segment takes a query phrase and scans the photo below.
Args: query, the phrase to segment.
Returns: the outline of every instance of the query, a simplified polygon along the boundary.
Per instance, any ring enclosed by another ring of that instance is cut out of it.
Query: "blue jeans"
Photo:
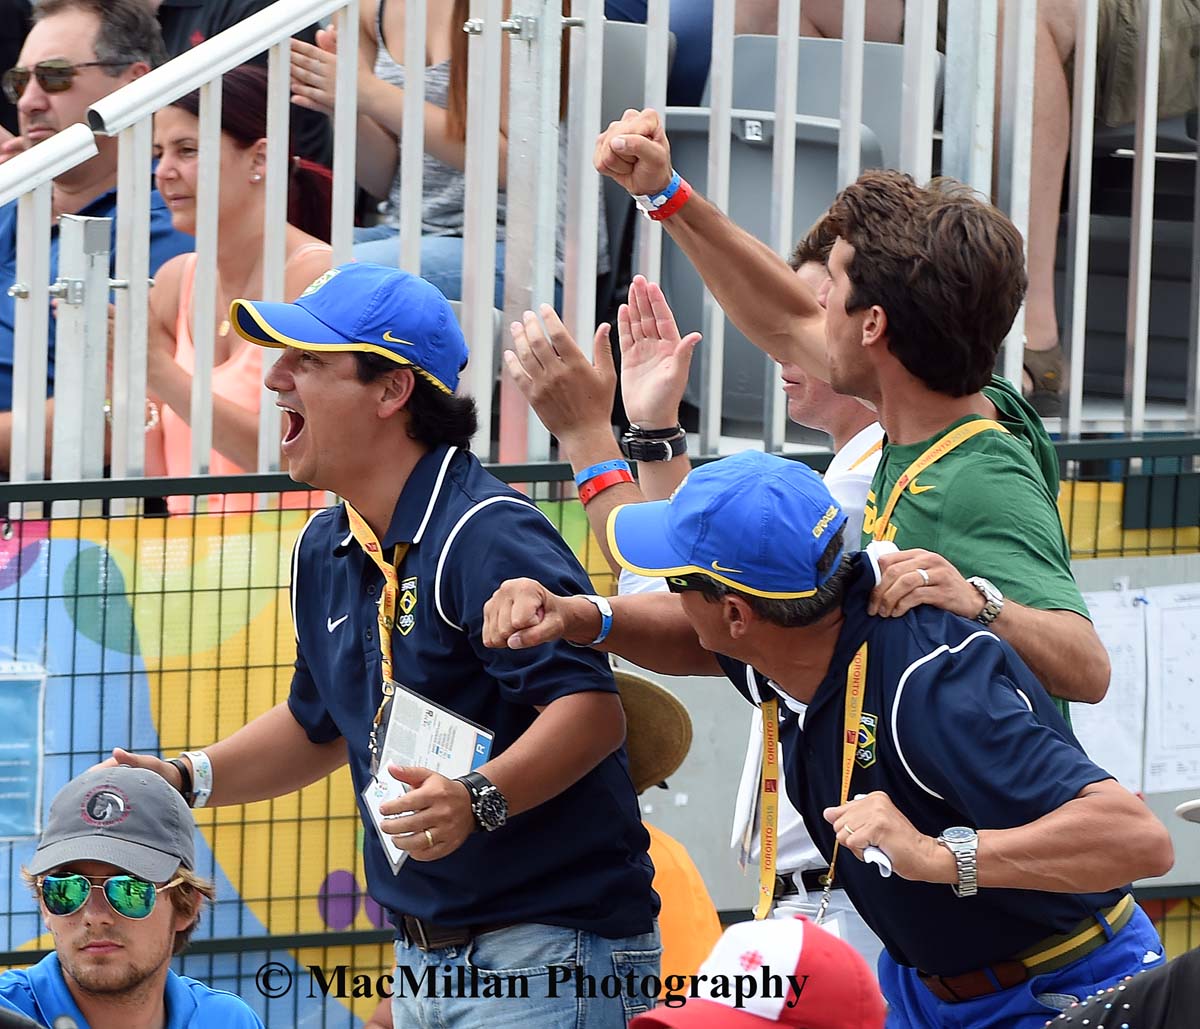
[[[1105,944],[1062,969],[1034,977],[1005,991],[959,1003],[939,1001],[919,980],[915,969],[898,965],[885,951],[879,960],[879,973],[882,989],[889,1006],[887,1029],[978,1029],[1002,1026],[1006,1029],[1040,1029],[1074,1003],[1111,986],[1117,985],[1126,977],[1163,964],[1163,947],[1152,923],[1139,906],[1125,927]],[[1116,1019],[1113,1029],[1121,1024]]]
[[[425,952],[398,939],[395,944],[396,964],[392,1006],[393,1025],[423,1029],[578,1029],[623,1029],[632,1017],[651,1009],[660,973],[661,946],[658,931],[620,939],[610,939],[586,932],[530,922],[483,934],[463,947],[449,947]],[[653,977],[644,987],[644,978]]]
[[[421,276],[440,289],[449,300],[462,300],[463,285],[462,280],[463,238],[450,236],[423,236],[421,247]],[[391,226],[382,224],[355,230],[354,257],[356,261],[397,267],[399,260],[399,240],[397,230]],[[496,248],[494,307],[503,310],[505,244],[498,240]]]

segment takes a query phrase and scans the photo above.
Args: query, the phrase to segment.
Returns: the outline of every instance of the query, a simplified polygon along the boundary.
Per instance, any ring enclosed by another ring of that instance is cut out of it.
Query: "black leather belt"
[[[789,896],[799,895],[801,887],[796,885],[794,874],[781,875],[777,874],[773,899],[776,904],[783,898]],[[818,869],[802,870],[799,874],[800,884],[806,892],[821,892],[824,888],[824,879],[826,871]]]
[[[429,951],[449,947],[464,946],[476,937],[485,933],[511,927],[514,923],[502,923],[468,926],[448,926],[440,925],[409,915],[399,915],[397,931],[402,941],[423,951]]]

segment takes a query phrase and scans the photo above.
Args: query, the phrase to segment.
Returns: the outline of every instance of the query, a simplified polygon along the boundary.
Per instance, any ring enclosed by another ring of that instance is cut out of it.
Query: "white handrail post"
[[[998,0],[975,0],[969,3],[954,3],[948,10],[944,87],[943,142],[943,173],[969,185],[984,196],[991,196],[995,113],[995,76],[998,36]]]
[[[48,367],[50,244],[53,181],[47,180],[19,198],[17,225],[17,266],[18,282],[7,287],[17,299],[14,323],[14,355],[10,481],[19,482],[41,480],[46,472],[45,403]],[[20,517],[20,505],[14,505],[14,517]]]
[[[861,172],[861,132],[865,43],[865,0],[845,0],[843,15],[843,34],[838,161],[838,188],[844,188],[856,180]]]
[[[906,0],[904,27],[902,128],[900,166],[922,185],[930,178],[932,165],[932,143],[934,120],[936,52],[937,0]]]
[[[1034,69],[1036,38],[1036,0],[1010,0],[1005,12],[998,193],[1001,206],[1007,213],[1022,237],[1027,261],[1032,147],[1032,113],[1034,101]],[[1003,374],[1011,381],[1020,384],[1024,354],[1025,316],[1022,304],[1006,337],[1004,345]]]
[[[286,226],[291,176],[289,136],[290,130],[290,42],[285,40],[270,47],[267,100],[267,144],[263,238],[263,299],[272,302],[285,301],[286,271]],[[281,413],[275,405],[275,396],[264,385],[261,392],[257,452],[257,472],[264,473],[278,471],[280,466]],[[259,347],[264,381],[278,356],[278,350]],[[267,503],[270,494],[258,498],[259,503]]]
[[[723,212],[728,208],[730,177],[733,69],[734,0],[713,0],[712,54],[710,70],[710,119],[707,179],[708,199]],[[699,414],[701,454],[716,453],[719,448],[723,391],[724,350],[726,321],[724,312],[706,287],[703,294],[705,341],[701,349],[701,406]]]
[[[1147,384],[1150,282],[1153,236],[1153,210],[1158,113],[1158,94],[1161,27],[1161,0],[1144,0],[1139,26],[1138,77],[1131,235],[1127,303],[1125,379],[1125,425],[1127,434],[1139,434],[1144,431]]]
[[[425,122],[427,0],[406,0],[404,7],[405,29],[405,50],[404,131],[401,140],[400,167],[401,188],[399,245],[400,249],[398,267],[415,275],[420,275],[422,231]]]
[[[119,142],[116,277],[122,288],[116,292],[115,340],[113,357],[112,430],[111,464],[113,477],[137,477],[145,474],[146,371],[149,285],[149,211],[151,188],[152,121],[147,116],[120,131]],[[113,513],[126,513],[129,505],[122,499],[114,500]]]
[[[797,83],[799,62],[800,0],[779,0],[778,6],[775,99],[775,133],[773,142],[771,216],[774,231],[771,243],[776,252],[786,257],[794,243],[794,211],[795,125],[798,106]],[[786,434],[786,401],[782,391],[776,362],[768,357],[764,364],[763,446],[768,453],[782,450]],[[862,9],[862,0],[847,0],[846,11],[848,18],[852,8]]]
[[[471,21],[461,28],[469,34],[467,141],[465,179],[464,246],[462,325],[471,356],[467,371],[468,390],[475,400],[480,422],[473,446],[483,460],[492,455],[491,432],[495,370],[495,336],[493,322],[498,200],[501,63],[503,0],[471,0]]]
[[[513,0],[511,17],[503,26],[510,36],[510,86],[505,277],[505,313],[515,319],[538,304],[551,302],[554,295],[555,245],[557,221],[559,102],[562,18],[560,0]],[[515,416],[523,410],[526,429],[524,446],[515,448],[502,432],[500,460],[546,460],[550,453],[550,435],[536,418],[529,418],[525,402],[510,389],[502,392],[503,416]]]
[[[665,118],[669,51],[669,5],[665,3],[648,4],[646,47],[646,63],[644,85],[644,107],[656,110],[661,118]],[[661,274],[663,225],[639,214],[636,219],[635,239],[636,267],[648,280],[657,282]]]
[[[108,320],[107,306],[112,219],[66,215],[60,221],[58,281],[50,288],[57,301],[57,354],[56,369],[51,478],[58,480],[100,479],[103,475],[105,426],[104,399],[107,365]],[[78,500],[55,502],[54,516],[78,516],[82,506]]]
[[[337,12],[335,19],[338,41],[334,122],[334,139],[351,143],[334,149],[333,170],[332,233],[333,264],[337,265],[351,261],[353,254],[353,235],[356,192],[356,148],[353,143],[357,132],[357,84],[359,52],[359,0],[348,0]]]
[[[196,233],[197,258],[194,283],[193,324],[194,365],[192,377],[190,405],[191,453],[191,475],[209,474],[212,449],[212,383],[216,329],[217,275],[220,193],[222,78],[218,76],[201,87],[199,113],[199,143]]]
[[[600,129],[601,93],[599,86],[603,72],[604,22],[604,0],[573,0],[571,10],[575,20],[582,23],[580,31],[574,33],[570,57],[570,82],[574,84],[569,97],[566,184],[567,194],[564,300],[564,320],[582,350],[590,352],[596,313],[596,291],[599,244],[599,178],[592,161],[595,139]],[[612,336],[612,346],[618,345],[615,331]]]
[[[1191,262],[1191,301],[1189,327],[1187,394],[1187,427],[1194,433],[1200,433],[1200,133],[1198,133],[1196,151]],[[1193,471],[1200,469],[1200,458],[1194,457],[1191,462]],[[1200,90],[1200,81],[1196,86]]]
[[[1073,116],[1069,192],[1069,228],[1065,265],[1067,280],[1062,317],[1069,373],[1064,416],[1068,436],[1077,437],[1082,429],[1082,402],[1086,341],[1086,326],[1091,218],[1091,191],[1095,101],[1098,0],[1082,0],[1077,13],[1075,75],[1072,103]]]

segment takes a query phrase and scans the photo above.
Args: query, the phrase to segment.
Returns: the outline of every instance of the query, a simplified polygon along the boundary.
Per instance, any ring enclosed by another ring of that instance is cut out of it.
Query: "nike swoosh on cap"
[[[712,569],[717,572],[729,574],[744,574],[743,570],[734,568],[729,568],[722,566],[715,560],[711,564]]]
[[[333,633],[338,627],[348,619],[348,613],[336,620],[327,617],[327,629],[329,633]]]
[[[384,342],[406,345],[407,346],[415,346],[412,342],[407,340],[398,338],[392,335],[389,330],[384,332],[382,338]]]

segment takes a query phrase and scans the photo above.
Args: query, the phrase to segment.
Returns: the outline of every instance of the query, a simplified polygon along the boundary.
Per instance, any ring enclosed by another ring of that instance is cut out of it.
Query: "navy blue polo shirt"
[[[1010,646],[979,624],[930,606],[919,606],[901,618],[868,617],[865,606],[878,574],[867,553],[855,555],[852,582],[843,605],[845,621],[827,673],[802,716],[781,706],[780,734],[789,796],[826,861],[833,855],[834,834],[822,811],[840,802],[847,667],[863,642],[868,644],[864,716],[848,796],[882,790],[921,833],[935,837],[948,827],[962,825],[978,829],[1004,829],[1029,824],[1071,800],[1087,785],[1112,777],[1089,760],[1046,692]],[[958,898],[949,885],[912,882],[895,875],[886,878],[842,848],[834,877],[897,962],[940,975],[955,975],[1007,959],[1052,934],[1070,930],[1095,911],[1114,905],[1127,890],[1080,895],[982,887],[974,897]],[[773,696],[769,681],[737,660],[718,657],[724,671],[747,699]]]
[[[364,824],[364,856],[369,892],[394,917],[406,913],[443,925],[538,922],[583,930],[614,938],[649,932],[657,911],[648,846],[623,747],[557,796],[490,833],[473,833],[455,853],[433,862],[406,861],[394,875],[360,796],[370,774],[369,729],[380,698],[381,660],[376,631],[382,574],[352,537],[343,505],[316,514],[298,539],[293,556],[292,601],[298,654],[288,707],[314,743],[346,738],[353,782]],[[481,641],[484,604],[505,579],[531,576],[560,596],[592,592],[585,572],[546,517],[524,497],[486,472],[472,454],[442,446],[422,457],[404,486],[382,546],[412,543],[398,571],[403,591],[416,590],[411,622],[398,622],[392,641],[394,677],[411,690],[494,732],[493,758],[529,729],[540,707],[577,692],[616,692],[607,657],[560,642],[524,651],[487,649]]]
[[[16,238],[17,234],[17,200],[0,208],[0,411],[12,410],[15,314],[17,301],[8,295],[7,288],[17,280]],[[160,266],[169,259],[194,250],[194,238],[174,229],[169,211],[157,190],[152,190],[150,197],[150,247],[149,273],[154,276]],[[117,191],[112,189],[98,197],[77,213],[82,217],[112,217],[110,273],[115,273]],[[49,320],[47,377],[48,381],[47,396],[53,395],[55,368],[56,320],[52,313]],[[50,244],[50,281],[54,281],[58,276],[59,230],[56,223],[51,229]]]

